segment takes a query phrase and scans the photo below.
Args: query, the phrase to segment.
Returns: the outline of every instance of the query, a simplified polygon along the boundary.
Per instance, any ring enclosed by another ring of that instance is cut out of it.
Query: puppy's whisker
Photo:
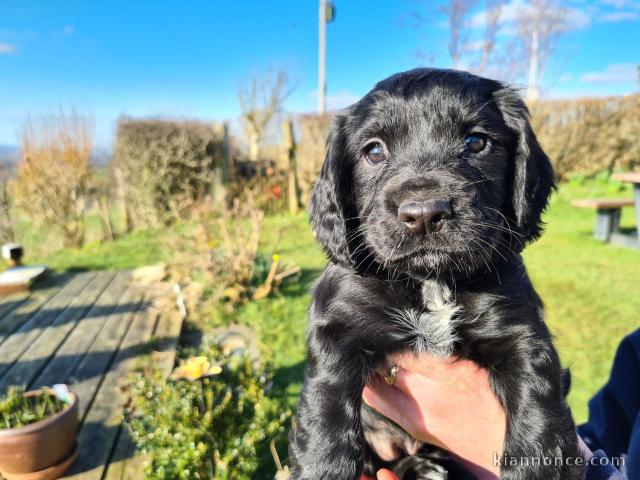
[[[356,271],[358,270],[360,266],[372,256],[374,255],[374,250],[372,249],[370,249],[370,251],[355,267]]]
[[[480,112],[483,109],[487,106],[495,101],[495,100],[496,99],[492,98],[483,103],[475,112],[474,111],[471,115],[472,118],[477,116]]]
[[[387,257],[386,257],[381,265],[383,266],[384,270],[388,270],[388,264],[391,260],[395,251],[400,245],[402,243],[402,239],[400,239],[395,245],[392,249]],[[376,270],[376,275],[377,275],[380,268],[380,266],[379,266],[377,272]]]
[[[488,263],[487,259],[487,253],[485,249],[477,240],[472,238],[472,242],[480,249],[480,255],[488,270],[491,272],[491,267],[489,263],[492,256],[488,255],[489,261]]]
[[[482,179],[476,181],[470,182],[461,186],[460,188],[462,189],[470,186],[473,185],[489,181],[489,179]]]
[[[491,243],[484,239],[480,238],[481,234],[480,232],[474,231],[476,234],[476,240],[481,242],[492,250],[496,252],[504,261],[508,261],[509,257],[513,258],[517,257],[518,253],[512,249],[509,244],[507,244],[500,240],[495,240]],[[497,247],[501,247],[505,251],[502,251]]]
[[[502,219],[504,223],[504,225],[511,233],[512,234],[516,234],[516,232],[513,232],[509,225],[509,222],[502,212],[494,208],[490,207],[484,207],[489,210],[496,212]]]
[[[504,254],[504,253],[499,250],[494,245],[480,237],[480,235],[477,235],[475,240],[481,242],[486,245],[497,253],[505,262],[509,260],[508,259]]]
[[[503,225],[493,223],[475,222],[478,225],[486,226],[492,228],[502,230],[502,231],[511,233],[511,234],[519,236],[524,238],[525,236],[517,232],[515,232],[511,229],[507,227],[501,226]]]

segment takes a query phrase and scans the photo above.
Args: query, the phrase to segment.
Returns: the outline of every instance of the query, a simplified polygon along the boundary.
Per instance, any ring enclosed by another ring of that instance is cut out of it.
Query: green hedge
[[[216,136],[212,125],[196,122],[176,122],[170,121],[121,119],[118,124],[114,156],[114,172],[121,179],[130,226],[135,227],[155,227],[168,224],[176,220],[199,199],[210,193],[216,161],[220,158],[221,147],[220,140]]]

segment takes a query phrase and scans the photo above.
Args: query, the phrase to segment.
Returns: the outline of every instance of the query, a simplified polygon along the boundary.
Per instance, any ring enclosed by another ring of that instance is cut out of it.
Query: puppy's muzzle
[[[449,202],[444,200],[436,199],[437,200],[417,201],[406,201],[401,204],[398,209],[398,219],[405,224],[411,233],[416,234],[430,234],[441,230],[446,220],[450,218],[452,213]]]

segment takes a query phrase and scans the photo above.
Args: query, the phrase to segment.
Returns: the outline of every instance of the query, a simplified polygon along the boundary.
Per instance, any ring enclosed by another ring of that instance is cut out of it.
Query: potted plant
[[[73,462],[77,455],[76,437],[78,428],[78,406],[77,397],[68,391],[65,385],[57,385],[52,388],[44,388],[27,392],[20,388],[10,387],[5,395],[0,396],[0,473],[8,480],[43,480],[59,478]]]

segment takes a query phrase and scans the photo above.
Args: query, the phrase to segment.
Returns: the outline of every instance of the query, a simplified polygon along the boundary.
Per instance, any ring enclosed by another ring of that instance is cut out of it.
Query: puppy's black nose
[[[445,220],[451,217],[451,210],[450,205],[447,201],[441,200],[429,200],[424,202],[412,201],[406,201],[401,204],[398,210],[398,219],[403,222],[412,233],[417,234],[433,233],[439,231],[442,227]]]

